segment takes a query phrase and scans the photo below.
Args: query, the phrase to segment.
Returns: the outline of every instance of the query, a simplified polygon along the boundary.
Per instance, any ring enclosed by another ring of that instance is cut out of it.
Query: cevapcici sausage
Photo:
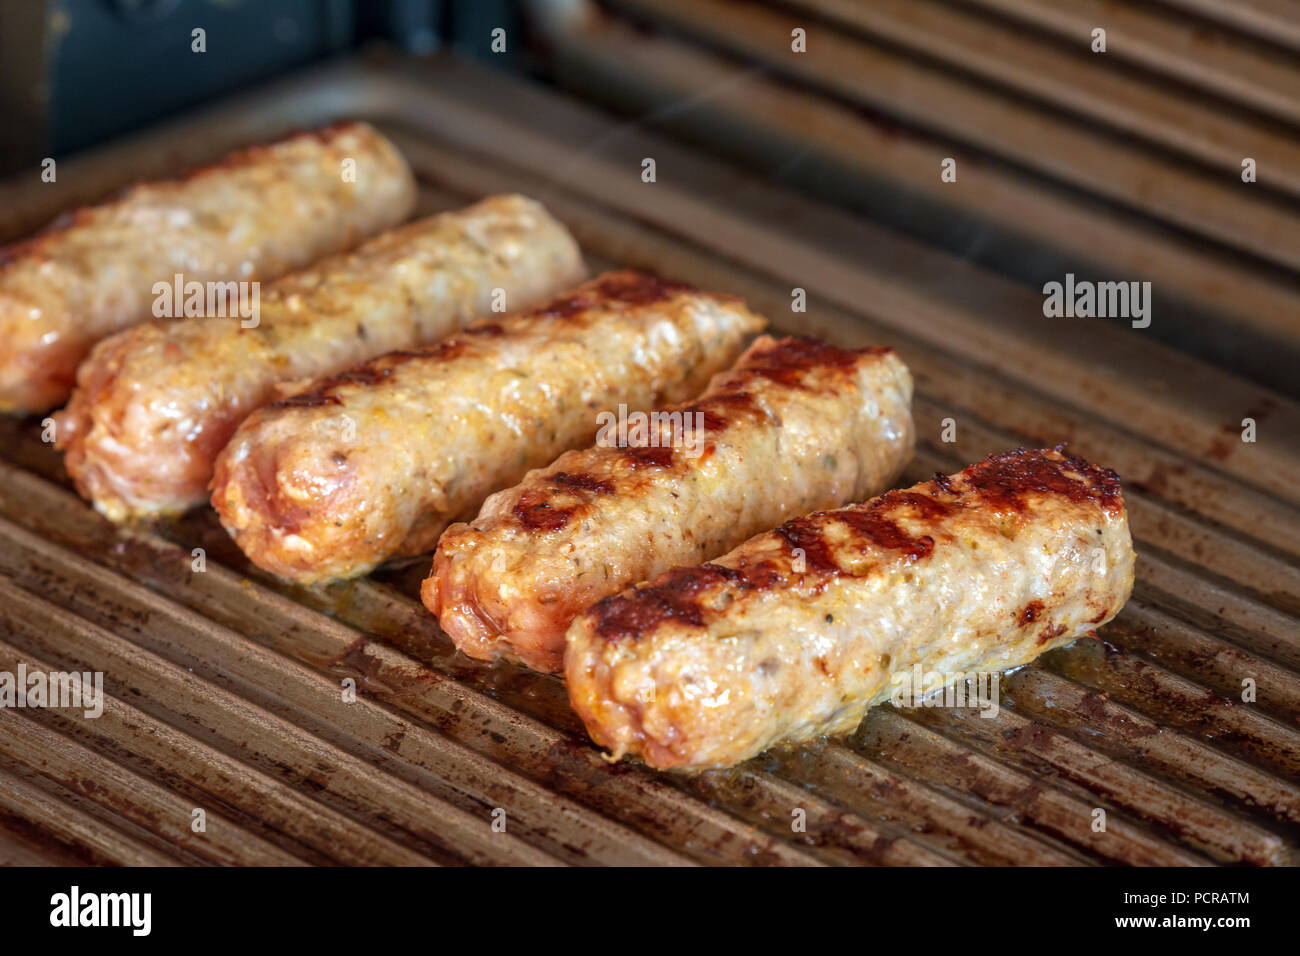
[[[595,741],[619,755],[638,752],[654,767],[706,768],[732,765],[778,743],[852,731],[872,705],[892,696],[895,679],[920,664],[925,671],[954,676],[1008,669],[1089,632],[1117,615],[1132,590],[1135,559],[1117,475],[1056,451],[1022,451],[989,458],[956,474],[886,494],[863,504],[800,518],[751,539],[714,563],[675,570],[599,603],[577,618],[567,634],[565,673],[571,701]]]
[[[314,388],[252,414],[218,458],[212,501],[226,527],[253,562],[277,574],[304,581],[361,575],[389,557],[427,552],[449,522],[472,515],[490,492],[519,481],[527,471],[593,439],[600,414],[624,404],[640,409],[687,398],[737,357],[747,336],[759,330],[763,321],[732,297],[708,294],[637,272],[610,273],[532,312],[477,324],[430,349],[390,354],[317,384]]]
[[[248,412],[274,398],[279,384],[331,373],[386,352],[433,343],[498,305],[533,306],[584,278],[581,253],[567,230],[534,201],[518,196],[491,197],[462,210],[414,222],[268,285],[256,326],[247,329],[240,318],[201,318],[141,324],[101,342],[78,371],[79,384],[67,409],[56,419],[56,435],[78,489],[112,519],[180,511],[206,500],[215,457]]]
[[[596,601],[673,567],[706,561],[791,517],[864,499],[889,487],[912,457],[911,375],[890,348],[844,350],[811,339],[775,339],[765,336],[756,341],[734,369],[715,378],[705,394],[693,402],[660,411],[643,435],[568,453],[514,487],[491,496],[473,522],[453,526],[440,538],[432,571],[423,588],[424,601],[462,651],[483,659],[505,652],[542,671],[562,668],[565,632],[573,617]]]
[[[76,367],[96,340],[152,317],[155,285],[183,274],[184,282],[250,281],[272,279],[403,221],[414,207],[415,185],[408,166],[394,146],[367,124],[348,123],[236,152],[181,179],[137,185],[115,200],[68,215],[47,231],[0,253],[0,411],[40,412],[63,403],[72,388]]]

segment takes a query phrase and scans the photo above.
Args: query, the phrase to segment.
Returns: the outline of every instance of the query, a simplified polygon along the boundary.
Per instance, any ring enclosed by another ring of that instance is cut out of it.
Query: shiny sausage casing
[[[363,574],[387,558],[429,551],[449,522],[471,516],[491,492],[519,481],[528,471],[594,439],[601,413],[626,406],[645,409],[698,394],[712,375],[731,364],[763,321],[733,297],[708,294],[638,272],[609,273],[532,312],[478,323],[429,349],[390,354],[318,383],[311,389],[253,413],[218,458],[212,501],[227,528],[252,561],[277,574],[304,582]]]
[[[115,199],[62,217],[44,232],[0,252],[0,412],[40,412],[64,403],[72,389],[76,367],[96,340],[154,316],[155,283],[172,283],[178,273],[187,282],[268,281],[404,221],[415,205],[415,183],[405,160],[393,145],[366,123],[345,123],[232,153],[222,160],[178,179],[135,185]]]
[[[619,756],[636,752],[654,767],[698,769],[733,765],[775,744],[849,732],[915,668],[950,675],[996,672],[1025,663],[1100,626],[1120,611],[1132,589],[1135,559],[1117,475],[1049,449],[993,456],[960,472],[843,509],[810,515],[753,538],[713,563],[669,571],[650,582],[600,602],[576,619],[567,634],[565,675],[572,703],[595,741]]]
[[[80,491],[113,520],[180,511],[206,501],[216,456],[247,413],[278,396],[281,384],[328,374],[392,350],[430,344],[503,303],[520,308],[541,302],[585,277],[581,253],[568,231],[537,203],[522,196],[496,196],[459,210],[413,222],[266,286],[256,326],[244,329],[240,318],[195,318],[139,325],[100,342],[78,372],[78,386],[67,409],[57,419],[58,446],[66,451],[65,465]]]
[[[596,601],[673,567],[705,561],[792,517],[866,498],[890,486],[910,458],[914,447],[910,373],[890,348],[846,350],[808,339],[775,339],[765,336],[756,341],[733,369],[716,377],[704,394],[692,402],[662,410],[653,430],[620,448],[612,435],[606,443],[562,455],[547,468],[530,473],[521,484],[491,496],[473,522],[453,526],[440,538],[431,574],[423,588],[424,601],[462,651],[482,659],[505,653],[543,671],[562,668],[565,632],[573,617]]]

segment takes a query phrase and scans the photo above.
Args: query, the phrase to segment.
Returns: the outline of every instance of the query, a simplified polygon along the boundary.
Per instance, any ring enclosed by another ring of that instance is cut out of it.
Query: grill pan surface
[[[1003,679],[1001,713],[991,720],[969,710],[876,708],[853,737],[768,754],[734,770],[687,777],[605,762],[569,709],[561,682],[508,664],[484,665],[458,654],[417,600],[424,561],[314,591],[275,582],[245,562],[208,510],[146,528],[114,529],[74,495],[38,420],[0,420],[0,668],[102,670],[108,701],[97,721],[55,710],[0,709],[0,862],[163,864],[641,864],[1132,865],[1293,864],[1300,830],[1300,484],[1300,408],[1289,398],[1112,323],[1044,319],[1037,289],[703,155],[641,126],[617,123],[554,92],[456,61],[351,60],[60,165],[59,183],[36,190],[26,179],[0,186],[3,239],[29,233],[62,209],[286,129],[350,117],[372,121],[401,147],[421,181],[421,213],[457,207],[493,191],[519,191],[540,199],[575,232],[593,269],[636,266],[745,298],[780,330],[822,335],[840,345],[893,344],[917,377],[918,452],[904,485],[1005,449],[1069,441],[1072,452],[1114,468],[1123,476],[1139,560],[1135,597],[1097,641],[1081,640]],[[1056,210],[1190,270],[1200,247],[1155,229],[1169,210],[1151,207],[1139,229],[1124,210],[1092,216],[1053,193]],[[971,164],[982,186],[1011,181],[1003,163]],[[951,203],[981,217],[994,214],[973,188]],[[1037,186],[1008,186],[1006,216]],[[1250,293],[1283,295],[1280,283],[1251,279]],[[1240,441],[1242,418],[1258,420],[1259,441]],[[807,290],[808,313],[790,312],[793,288]],[[656,158],[657,182],[641,182],[642,158]],[[894,149],[919,150],[924,139],[904,134]],[[1245,678],[1258,687],[1255,703],[1241,701]],[[945,419],[956,422],[956,441],[941,440]],[[195,809],[206,814],[205,832],[191,829]],[[1259,335],[1291,335],[1280,321]]]

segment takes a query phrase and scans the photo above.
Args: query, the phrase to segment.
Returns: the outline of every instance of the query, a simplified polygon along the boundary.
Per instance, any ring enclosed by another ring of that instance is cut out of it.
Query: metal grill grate
[[[0,710],[0,861],[149,863],[576,864],[1126,864],[1293,863],[1300,826],[1300,485],[1300,409],[1292,400],[1118,326],[1044,321],[1037,289],[927,243],[795,194],[631,124],[617,124],[561,96],[459,62],[346,64],[64,165],[48,193],[17,183],[0,188],[6,236],[22,233],[67,204],[284,128],[348,116],[373,120],[398,142],[422,180],[424,211],[455,207],[491,191],[520,191],[541,199],[575,231],[594,268],[632,264],[744,297],[782,328],[823,335],[841,344],[892,343],[915,373],[920,447],[908,483],[1017,445],[1071,441],[1073,451],[1116,468],[1125,479],[1140,566],[1136,596],[1101,636],[1050,654],[1003,682],[1003,711],[991,721],[964,711],[876,709],[852,738],[774,753],[729,772],[687,778],[604,762],[571,713],[559,680],[459,656],[415,597],[423,562],[313,592],[275,582],[247,564],[207,511],[149,529],[115,530],[78,500],[34,421],[0,423],[0,668],[103,670],[108,705],[93,722],[52,710]],[[1185,204],[1111,181],[1105,208],[1086,206],[1077,190],[1105,193],[1103,176],[1081,155],[1037,171],[1074,189],[1017,176],[994,152],[1006,142],[990,129],[964,172],[980,187],[929,197],[998,231],[1012,225],[1061,247],[1105,241],[1108,255],[1144,254],[1148,267],[1212,284],[1232,277],[1247,305],[1220,296],[1202,304],[1252,311],[1259,336],[1295,341],[1296,292],[1277,276],[1295,265],[1295,209],[1277,203],[1278,241],[1260,249],[1262,222],[1216,190],[1196,191]],[[593,77],[607,57],[651,79],[722,77],[714,54],[602,21],[567,34],[557,70]],[[845,112],[864,82],[828,97],[785,89],[760,70],[704,104],[742,137],[780,133],[786,106]],[[862,117],[833,144],[831,128],[800,112],[812,149],[839,147],[884,181],[905,183],[910,155],[932,158],[935,130],[894,133],[889,152],[868,149],[883,128]],[[928,4],[883,4],[868,29],[915,37]],[[1153,110],[1157,94],[1134,84],[1074,108]],[[1271,133],[1282,155],[1279,191],[1300,182],[1300,146],[1291,134]],[[1253,109],[1283,109],[1268,84],[1300,75],[1250,73]],[[1262,22],[1207,0],[1179,3],[1248,31]],[[710,3],[724,16],[781,18],[790,11]],[[808,60],[812,84],[837,82],[832,62]],[[1126,141],[1105,147],[1138,164],[1146,147]],[[808,290],[809,313],[790,316],[791,287]],[[1260,441],[1240,443],[1238,421],[1257,418]],[[953,105],[931,124],[981,121]],[[1226,161],[1207,132],[1198,162]],[[640,160],[655,157],[659,182],[640,182]],[[1013,18],[1034,4],[980,3]],[[1258,683],[1258,703],[1240,703],[1242,678]],[[938,439],[944,418],[958,422],[956,443]],[[854,4],[802,3],[832,17]],[[354,704],[340,700],[345,676],[362,691]],[[206,833],[190,831],[192,809],[206,810]],[[666,15],[667,3],[613,4]],[[793,809],[806,811],[806,833],[791,832]],[[492,831],[493,809],[506,810],[507,833]],[[193,571],[191,548],[206,549],[206,571]],[[1107,810],[1107,830],[1093,831],[1094,808]],[[1235,247],[1234,256],[1211,255],[1209,241]],[[1068,30],[1064,20],[1041,19],[1038,30]]]

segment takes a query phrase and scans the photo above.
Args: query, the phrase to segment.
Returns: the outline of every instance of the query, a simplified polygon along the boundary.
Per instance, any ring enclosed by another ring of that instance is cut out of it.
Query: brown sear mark
[[[1042,612],[1044,608],[1043,602],[1039,600],[1033,600],[1026,604],[1024,608],[1019,612],[1018,618],[1018,622],[1022,628],[1035,621]]]
[[[724,430],[736,420],[760,413],[752,396],[742,392],[728,392],[707,396],[699,401],[681,408],[684,424],[694,429],[697,421],[704,430],[718,432]]]
[[[791,549],[802,549],[809,570],[836,575],[844,573],[826,541],[826,523],[837,521],[848,527],[859,540],[869,542],[882,549],[901,552],[908,561],[918,561],[933,552],[934,540],[928,535],[917,537],[903,530],[888,514],[899,508],[913,508],[926,520],[936,520],[949,513],[949,506],[930,497],[909,491],[892,491],[862,505],[833,512],[825,512],[795,519],[779,527],[775,531]]]
[[[768,417],[751,393],[743,390],[755,377],[767,379],[789,387],[804,387],[804,375],[811,371],[828,367],[845,369],[855,367],[862,355],[892,352],[890,347],[874,347],[858,351],[844,350],[817,339],[802,337],[791,337],[774,342],[771,347],[753,354],[737,369],[729,384],[736,390],[707,394],[694,403],[679,407],[685,423],[694,429],[697,420],[702,431],[722,432],[737,421]]]
[[[592,608],[596,632],[606,640],[633,636],[653,629],[666,621],[677,621],[696,627],[703,626],[702,612],[696,601],[700,592],[719,580],[727,580],[729,570],[715,565],[706,564],[695,568],[679,568],[669,572],[659,583],[602,599]]]
[[[645,305],[665,300],[677,294],[695,292],[694,287],[681,283],[667,281],[650,272],[628,270],[608,273],[568,294],[560,296],[530,313],[536,318],[563,318],[573,316],[604,304],[617,303],[632,305]]]
[[[613,487],[611,483],[605,480],[582,474],[573,474],[565,472],[558,472],[551,476],[551,482],[563,489],[577,489],[604,494],[612,493]]]
[[[950,514],[952,506],[933,498],[916,492],[904,490],[894,490],[886,493],[881,499],[888,502],[891,507],[908,506],[916,510],[924,520],[939,520]]]
[[[1109,513],[1119,513],[1123,509],[1119,477],[1114,471],[1096,466],[1077,458],[1053,457],[1050,452],[1021,450],[992,456],[965,470],[960,476],[968,487],[981,498],[983,504],[997,510],[1024,510],[1026,497],[1031,494],[1053,495],[1073,502],[1096,501]],[[1074,472],[1082,477],[1074,477],[1066,472]]]
[[[789,570],[765,560],[732,568],[711,564],[672,570],[655,582],[600,601],[592,609],[596,633],[608,640],[638,636],[672,620],[693,627],[705,626],[701,595],[716,584],[746,591],[766,589],[787,578]],[[894,520],[895,512],[912,511],[923,521],[939,520],[961,506],[908,490],[894,490],[861,505],[835,511],[817,513],[787,522],[774,531],[791,550],[802,550],[808,570],[831,576],[847,575],[838,563],[825,534],[836,523],[848,528],[860,546],[867,542],[913,563],[932,554],[935,543],[930,535],[911,535]],[[1121,507],[1117,475],[1073,458],[1052,459],[1043,453],[1020,451],[987,459],[956,476],[988,503],[1011,503],[1022,509],[1021,497],[1031,491],[1061,495],[1073,500],[1099,500],[1104,507]],[[937,491],[959,496],[966,492],[941,475],[930,483]],[[1046,626],[1037,641],[1041,645],[1065,633],[1063,624]],[[1031,602],[1021,613],[1022,625],[1038,619],[1042,602]],[[1063,473],[1067,469],[1088,477],[1086,482]]]
[[[951,476],[938,473],[936,473],[930,483],[937,491],[956,496],[960,493],[953,485]]]
[[[703,404],[696,404],[683,408],[683,414],[690,417],[694,422],[696,414],[703,429],[709,431],[723,431],[730,423],[729,418],[714,411]]]
[[[1041,646],[1058,637],[1065,632],[1065,626],[1061,624],[1055,624],[1044,628],[1037,640],[1037,645]]]
[[[712,564],[673,569],[652,584],[640,586],[628,592],[603,599],[592,607],[596,633],[606,640],[633,637],[653,630],[663,623],[672,621],[695,627],[704,627],[703,609],[700,604],[700,595],[714,585],[722,583],[732,584],[744,590],[768,588],[780,577],[779,572],[767,562],[757,564],[734,569]]]
[[[922,559],[933,553],[934,539],[927,535],[918,538],[903,530],[897,523],[882,515],[876,509],[869,509],[863,512],[846,512],[842,519],[855,533],[869,540],[882,549],[898,551],[908,560],[914,562]]]
[[[674,449],[667,446],[652,447],[629,447],[623,449],[623,453],[630,463],[633,469],[638,469],[646,467],[671,467],[673,463]]]
[[[803,552],[805,563],[809,569],[829,573],[839,573],[841,569],[825,538],[824,530],[812,519],[816,516],[810,516],[806,518],[792,520],[776,528],[775,533],[782,538],[791,550],[799,550]]]
[[[544,491],[529,489],[522,494],[519,500],[512,509],[513,516],[526,528],[533,531],[558,531],[566,525],[570,518],[570,510],[565,508],[556,508],[551,505],[548,494]]]
[[[776,342],[769,348],[752,356],[743,368],[770,380],[789,387],[803,387],[806,373],[817,369],[834,368],[846,369],[855,366],[864,355],[880,355],[892,352],[892,348],[880,346],[857,350],[846,350],[818,339],[807,337],[787,337]]]
[[[608,494],[613,492],[612,483],[587,475],[558,472],[549,478],[550,488],[530,488],[524,492],[512,510],[514,517],[526,528],[533,531],[557,531],[565,527],[579,505],[557,506],[550,501],[553,495],[581,491],[593,494]]]
[[[427,359],[451,359],[464,352],[465,344],[454,339],[447,339],[427,349],[393,351],[322,380],[309,390],[272,403],[269,408],[310,407],[342,404],[342,398],[335,393],[340,389],[351,386],[364,388],[378,385],[391,375],[397,367],[412,361]]]

